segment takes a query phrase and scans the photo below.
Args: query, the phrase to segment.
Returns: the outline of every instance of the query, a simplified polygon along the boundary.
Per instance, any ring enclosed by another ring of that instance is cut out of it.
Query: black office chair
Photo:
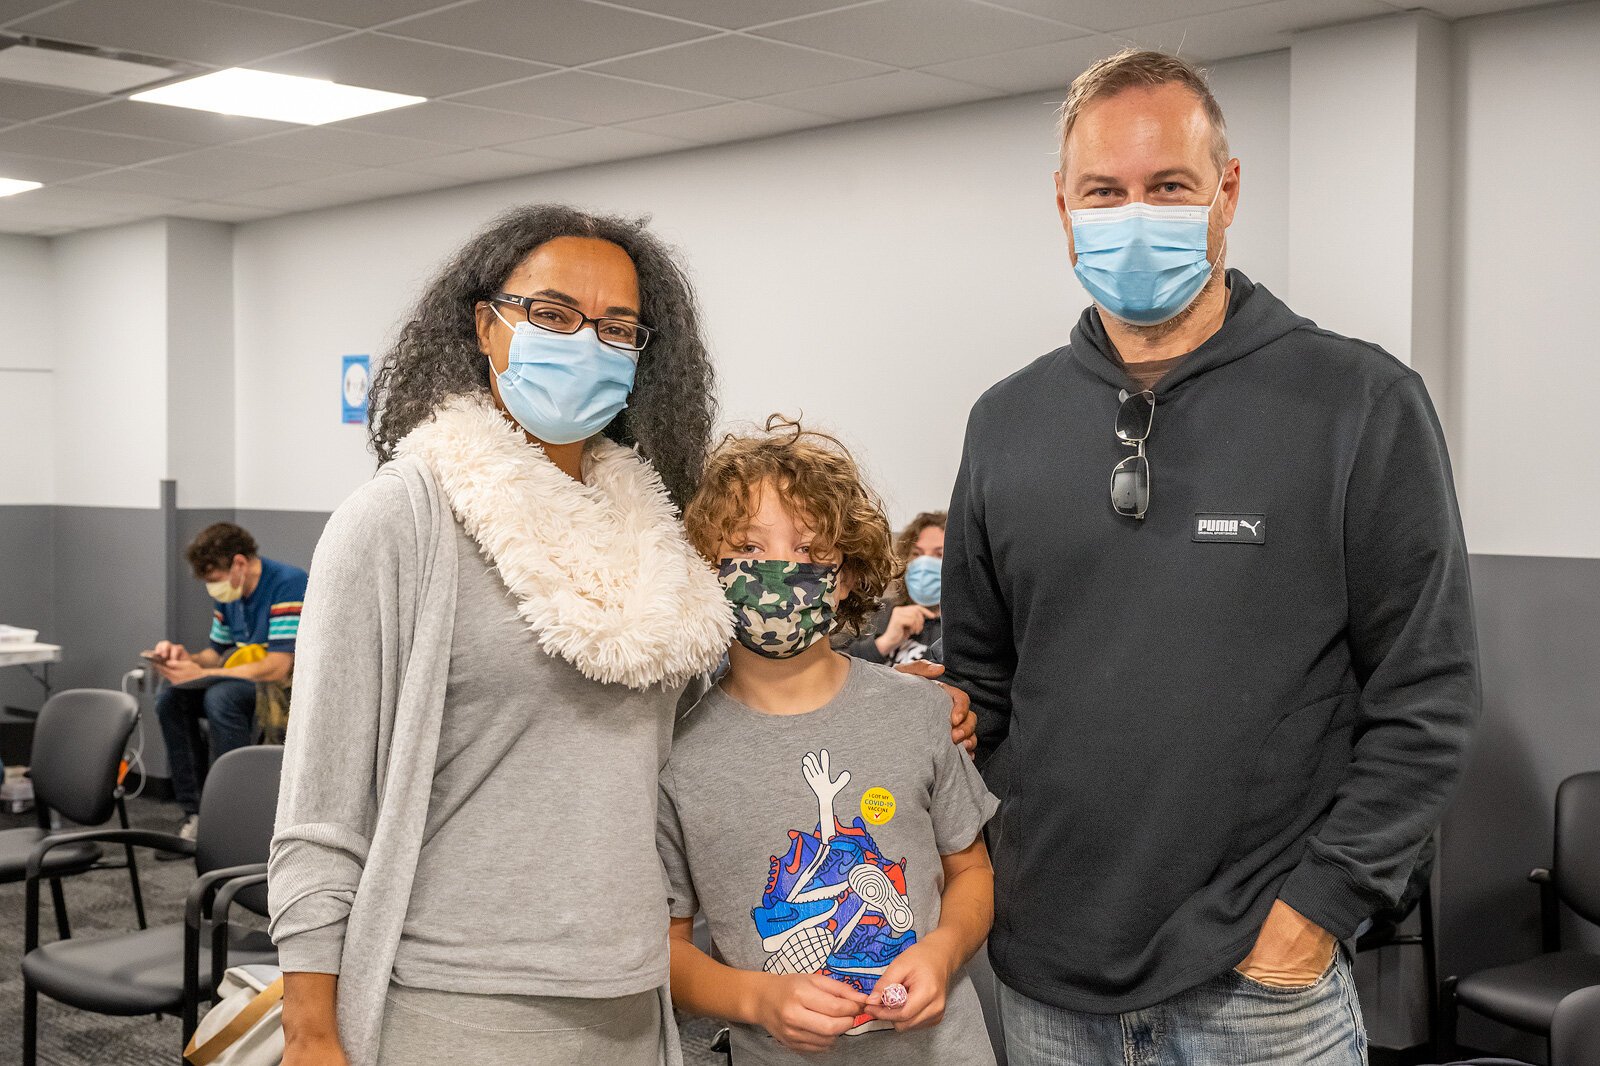
[[[201,997],[214,998],[215,979],[202,994],[202,980],[219,976],[226,964],[275,964],[277,955],[266,933],[240,930],[227,923],[226,910],[235,901],[258,914],[266,914],[265,866],[273,829],[283,748],[263,745],[228,752],[213,767],[202,797],[197,838],[191,842],[171,834],[139,830],[97,830],[60,835],[41,842],[27,861],[26,950],[22,963],[24,990],[23,1066],[37,1066],[37,1001],[40,994],[77,1009],[110,1015],[174,1014],[183,1017],[183,1042],[194,1032]],[[39,944],[39,886],[51,849],[101,841],[160,849],[194,856],[199,877],[189,892],[184,923],[91,940],[77,939]]]
[[[1600,1066],[1600,985],[1573,992],[1561,1000],[1554,1013],[1550,1035],[1551,1047],[1550,1066]],[[1530,1066],[1523,1061],[1501,1058],[1477,1058],[1449,1064],[1447,1066]]]
[[[1599,771],[1575,775],[1562,782],[1556,796],[1554,857],[1550,869],[1534,869],[1528,879],[1540,886],[1542,954],[1532,959],[1446,980],[1441,990],[1441,1046],[1445,1053],[1455,1053],[1457,1012],[1461,1006],[1515,1029],[1550,1036],[1558,1006],[1573,992],[1600,984],[1600,955],[1560,948],[1559,904],[1563,903],[1585,920],[1600,925],[1600,775]]]
[[[82,826],[102,826],[116,813],[124,830],[130,827],[120,782],[122,758],[137,722],[138,708],[135,698],[119,691],[74,688],[53,695],[39,712],[32,746],[31,773],[39,826],[0,831],[0,884],[24,881],[29,855],[51,833],[51,811]],[[71,937],[61,878],[106,867],[99,843],[86,840],[50,851],[41,871],[49,881],[59,937],[64,940]],[[138,869],[131,844],[124,848],[139,929],[146,927]]]

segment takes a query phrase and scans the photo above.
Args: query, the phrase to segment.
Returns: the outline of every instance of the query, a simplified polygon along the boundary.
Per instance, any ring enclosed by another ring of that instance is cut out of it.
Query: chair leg
[[[50,878],[53,907],[56,917],[60,940],[67,940],[71,938],[70,926],[65,903],[63,889],[60,878]]]
[[[130,845],[125,845],[126,860],[131,883],[132,896],[136,912],[138,928],[143,931],[148,928],[134,848]],[[117,802],[122,828],[126,829],[130,828],[125,804],[119,790]]]
[[[1432,897],[1432,886],[1428,885],[1424,892],[1419,905],[1419,926],[1427,997],[1426,1009],[1427,1013],[1426,1022],[1431,1051],[1438,1052],[1437,1041],[1440,992],[1440,986],[1437,973],[1437,952]]]
[[[22,1066],[37,1066],[37,1034],[38,994],[34,987],[24,978],[24,1005]]]
[[[1435,1034],[1433,1056],[1440,1061],[1455,1058],[1458,1054],[1457,1033],[1458,1007],[1456,993],[1458,978],[1450,977],[1444,981],[1439,990],[1439,1001],[1438,1024]]]

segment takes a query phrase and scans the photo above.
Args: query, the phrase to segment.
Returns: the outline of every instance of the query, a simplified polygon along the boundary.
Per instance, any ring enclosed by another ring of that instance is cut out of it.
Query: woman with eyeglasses
[[[271,927],[284,971],[285,1066],[407,1066],[437,1062],[654,1066],[681,1060],[667,995],[668,913],[655,839],[657,781],[681,695],[718,663],[731,638],[731,613],[717,579],[684,540],[676,509],[695,490],[713,427],[713,376],[690,284],[666,247],[638,222],[541,204],[507,212],[452,256],[422,296],[376,376],[371,399],[371,443],[383,466],[332,517],[315,554],[306,599],[270,877]],[[958,739],[972,731],[962,699]]]

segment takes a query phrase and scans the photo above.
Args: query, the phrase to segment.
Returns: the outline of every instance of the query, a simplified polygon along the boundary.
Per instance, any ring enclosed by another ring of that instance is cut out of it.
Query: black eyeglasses
[[[491,297],[492,302],[512,305],[522,308],[529,323],[540,328],[563,334],[574,334],[588,324],[594,324],[597,338],[603,343],[617,349],[635,353],[643,350],[655,331],[634,320],[609,317],[589,318],[570,305],[502,292]]]
[[[1121,460],[1112,471],[1110,490],[1112,506],[1118,514],[1140,520],[1144,518],[1149,508],[1151,485],[1149,461],[1145,453],[1145,442],[1151,431],[1156,401],[1152,390],[1129,395],[1125,390],[1120,393],[1122,400],[1117,416],[1116,435],[1123,444],[1136,449],[1136,454]]]

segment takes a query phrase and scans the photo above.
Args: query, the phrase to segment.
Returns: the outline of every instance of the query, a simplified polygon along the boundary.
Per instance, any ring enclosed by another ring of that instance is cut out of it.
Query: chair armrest
[[[1528,881],[1538,886],[1540,897],[1541,950],[1545,953],[1553,953],[1560,950],[1560,931],[1559,898],[1556,881],[1556,876],[1552,870],[1545,868],[1535,868],[1528,876]]]
[[[183,970],[184,990],[181,1014],[183,1040],[187,1041],[193,1034],[198,1024],[199,986],[199,948],[202,923],[210,914],[213,897],[221,887],[234,878],[260,876],[264,879],[267,867],[264,863],[243,865],[215,870],[199,876],[187,895],[185,905]]]
[[[229,914],[236,895],[243,889],[264,883],[269,880],[265,864],[260,864],[259,872],[230,879],[218,891],[213,902],[212,915],[212,974],[211,991],[213,995],[220,984],[226,969],[230,939]]]
[[[266,863],[242,865],[214,870],[200,876],[191,887],[187,895],[185,905],[185,926],[198,932],[204,919],[209,918],[212,900],[219,886],[235,878],[255,875],[266,871]]]
[[[133,829],[102,829],[79,831],[52,835],[39,842],[31,852],[26,866],[25,879],[31,882],[41,877],[43,860],[50,850],[69,844],[83,842],[113,842],[146,847],[177,854],[193,856],[194,843],[172,834]]]

